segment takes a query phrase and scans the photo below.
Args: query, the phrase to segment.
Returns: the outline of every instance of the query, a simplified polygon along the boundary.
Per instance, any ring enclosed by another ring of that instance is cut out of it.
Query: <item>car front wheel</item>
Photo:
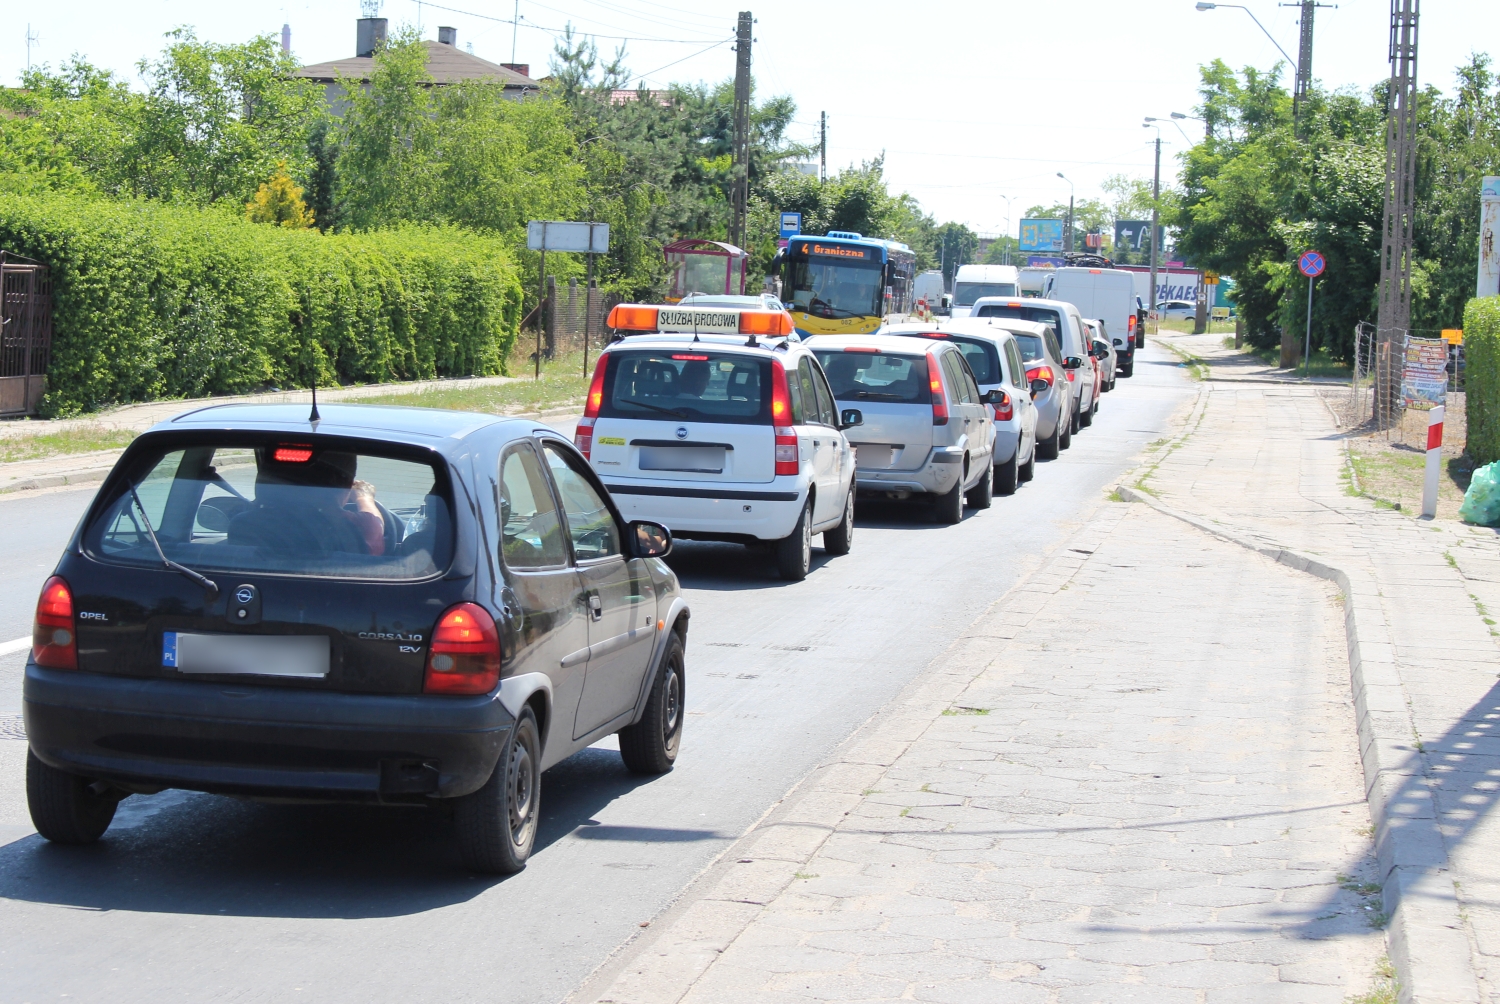
[[[672,770],[679,749],[684,719],[684,646],[681,636],[674,631],[669,636],[645,710],[639,722],[618,732],[621,757],[629,771],[641,774],[661,774]]]
[[[112,821],[119,799],[118,793],[111,791],[96,793],[87,779],[63,771],[45,764],[28,748],[26,768],[26,787],[29,812],[34,825],[41,836],[54,843],[77,845],[93,843],[101,837]]]
[[[1008,496],[1014,493],[1018,484],[1020,469],[1018,448],[1018,453],[1006,462],[993,468],[993,492],[1002,496]]]
[[[803,509],[795,528],[791,534],[776,542],[776,557],[779,575],[789,581],[800,581],[806,578],[810,567],[811,551],[811,514],[812,502],[810,498]]]
[[[525,707],[518,717],[510,738],[491,776],[479,790],[455,800],[455,820],[461,858],[466,867],[477,872],[496,874],[513,874],[524,869],[534,844],[539,816],[540,784],[540,742],[537,722],[531,707]]]

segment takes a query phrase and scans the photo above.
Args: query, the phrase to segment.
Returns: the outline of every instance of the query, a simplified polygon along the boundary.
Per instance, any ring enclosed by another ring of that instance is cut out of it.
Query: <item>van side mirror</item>
[[[842,430],[862,425],[863,421],[862,412],[857,409],[846,409],[841,412],[840,421],[840,430]]]
[[[664,557],[670,554],[672,549],[672,540],[670,532],[664,525],[649,521],[639,520],[629,523],[629,538],[631,545],[631,556],[637,558],[647,558]]]

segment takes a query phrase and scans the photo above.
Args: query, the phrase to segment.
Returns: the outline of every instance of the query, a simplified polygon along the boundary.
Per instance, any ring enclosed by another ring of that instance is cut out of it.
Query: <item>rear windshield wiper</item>
[[[166,557],[134,486],[129,491],[144,524],[151,542],[166,568],[179,572],[204,588],[209,594],[208,599],[210,603],[217,599],[220,590],[215,581]]]
[[[656,405],[636,399],[623,398],[619,400],[623,403],[633,404],[659,412],[671,415],[674,417],[685,420],[688,417],[687,412],[680,409],[674,409]]]

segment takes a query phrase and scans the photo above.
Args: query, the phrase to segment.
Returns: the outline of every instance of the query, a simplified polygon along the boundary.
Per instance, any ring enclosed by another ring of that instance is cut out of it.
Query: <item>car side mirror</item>
[[[1084,364],[1082,357],[1066,357],[1063,362],[1063,369],[1072,370],[1081,368]]]
[[[841,430],[863,425],[863,419],[862,412],[857,409],[846,409],[841,412],[840,421],[840,428]]]
[[[673,543],[670,532],[664,525],[650,521],[639,520],[629,523],[632,557],[641,558],[650,558],[665,557],[671,553]]]
[[[997,405],[1002,404],[1005,397],[1004,391],[997,389],[993,389],[984,393],[981,397],[981,403],[988,405]]]
[[[1030,381],[1030,389],[1033,398],[1045,392],[1050,386],[1048,381],[1038,378]]]

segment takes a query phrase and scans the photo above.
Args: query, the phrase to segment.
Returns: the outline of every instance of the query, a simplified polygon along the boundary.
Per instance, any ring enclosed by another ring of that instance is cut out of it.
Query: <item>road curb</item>
[[[880,777],[954,702],[988,664],[995,637],[1014,637],[1042,606],[1034,600],[1061,591],[1098,545],[1082,542],[1100,537],[1100,510],[1119,509],[1109,520],[1111,526],[1124,516],[1124,507],[1102,502],[1082,515],[1078,526],[1051,554],[981,612],[949,646],[858,728],[718,856],[650,924],[650,930],[618,947],[566,1000],[564,1004],[677,1004],[714,962],[797,876],[863,796],[862,791]],[[984,631],[1000,611],[1018,615],[994,631]]]
[[[72,485],[99,482],[105,479],[113,467],[113,463],[110,466],[73,471],[62,474],[50,475],[19,479],[0,488],[0,494],[5,494]]]
[[[1166,506],[1139,490],[1122,485],[1116,489],[1121,499],[1144,504],[1220,539],[1254,551],[1278,563],[1335,583],[1342,592],[1350,669],[1367,801],[1375,828],[1375,851],[1382,875],[1382,904],[1390,919],[1387,933],[1390,955],[1397,971],[1401,1004],[1478,1004],[1482,999],[1473,964],[1469,933],[1463,918],[1432,799],[1424,782],[1427,772],[1413,743],[1415,732],[1408,701],[1395,664],[1395,649],[1382,609],[1378,585],[1364,573],[1353,574],[1308,555],[1248,538],[1234,531]]]

